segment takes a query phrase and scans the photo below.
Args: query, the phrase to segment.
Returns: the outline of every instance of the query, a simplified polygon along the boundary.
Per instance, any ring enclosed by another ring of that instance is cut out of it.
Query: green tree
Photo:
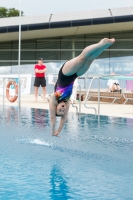
[[[16,10],[15,8],[12,8],[8,9],[8,17],[12,17],[19,16],[19,10]],[[23,16],[23,11],[21,11],[21,16]]]
[[[8,17],[12,17],[19,16],[19,10],[17,10],[14,8],[10,8],[8,9],[4,7],[0,7],[0,18]],[[24,13],[22,12],[24,11],[21,11],[21,15],[22,17]]]
[[[4,7],[0,7],[0,18],[7,17],[8,10]]]

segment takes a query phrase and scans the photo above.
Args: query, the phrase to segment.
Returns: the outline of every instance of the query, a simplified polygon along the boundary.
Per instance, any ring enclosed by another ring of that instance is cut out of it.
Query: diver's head
[[[63,116],[64,115],[66,110],[66,106],[65,101],[64,103],[63,101],[59,103],[56,108],[56,116]]]

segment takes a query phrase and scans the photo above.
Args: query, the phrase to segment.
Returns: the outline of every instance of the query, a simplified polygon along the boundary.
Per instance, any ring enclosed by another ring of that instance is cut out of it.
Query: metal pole
[[[75,58],[75,45],[74,36],[72,39],[72,58]]]
[[[97,77],[98,81],[98,115],[100,115],[100,79],[98,78]]]
[[[76,109],[76,114],[78,114],[78,107],[76,105],[75,107],[73,103],[71,104],[73,108],[74,106]]]
[[[5,82],[5,78],[3,78],[3,108],[4,106],[4,88]]]
[[[80,94],[79,95],[79,114],[81,114],[81,87],[82,86],[78,85]]]
[[[87,75],[85,75],[84,84],[85,92],[85,96],[87,92]]]
[[[21,0],[20,0],[20,4],[19,19],[19,44],[18,59],[18,107],[20,107],[20,103],[21,93],[20,88],[21,90],[20,83],[20,67],[21,53]]]
[[[93,109],[95,112],[95,116],[97,113],[97,112],[96,108],[92,107],[90,107],[86,106],[87,101],[89,92],[90,92],[90,89],[93,82],[96,77],[93,77],[93,78],[90,83],[87,94],[86,95],[84,103],[84,106],[89,109]]]

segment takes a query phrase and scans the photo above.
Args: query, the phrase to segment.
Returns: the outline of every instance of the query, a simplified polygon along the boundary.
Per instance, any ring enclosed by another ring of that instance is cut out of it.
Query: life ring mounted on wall
[[[7,83],[6,90],[6,96],[9,101],[13,103],[14,102],[17,100],[18,96],[18,86],[16,82],[14,81],[10,81]],[[12,84],[14,85],[15,89],[15,95],[13,96],[12,97],[9,93],[9,89]]]

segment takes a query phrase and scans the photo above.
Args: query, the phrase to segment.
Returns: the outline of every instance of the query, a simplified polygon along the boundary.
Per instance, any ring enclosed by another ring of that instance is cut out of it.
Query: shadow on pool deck
[[[100,109],[100,113],[101,115],[114,116],[118,117],[133,118],[133,105],[132,105],[114,104],[101,102]],[[34,94],[30,94],[28,95],[22,95],[21,98],[21,106],[23,107],[34,108],[49,109],[49,105],[47,101],[44,102],[42,98],[39,95],[38,100],[38,102],[35,102],[34,99]],[[93,114],[94,114],[94,110],[85,108],[82,101],[81,111],[82,113]],[[5,105],[17,106],[18,105],[18,101],[14,102],[15,103],[11,103],[5,98]],[[88,106],[97,108],[97,102],[95,101],[88,101]],[[76,112],[76,109],[71,106],[70,107],[70,112]],[[3,100],[1,95],[0,97],[0,105],[4,104],[3,103]],[[75,104],[78,105],[78,103]]]

